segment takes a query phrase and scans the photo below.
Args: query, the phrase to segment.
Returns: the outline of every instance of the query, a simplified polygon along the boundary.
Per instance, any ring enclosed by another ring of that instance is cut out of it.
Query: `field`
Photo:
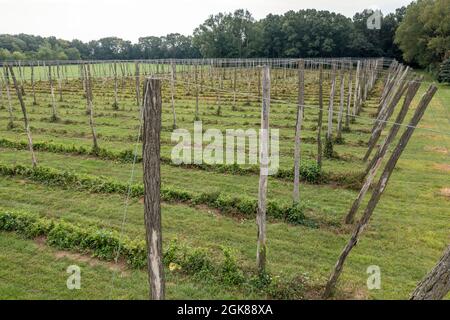
[[[302,131],[301,157],[305,172],[300,187],[300,196],[305,216],[300,219],[290,219],[278,212],[292,204],[292,176],[281,174],[269,177],[268,198],[273,205],[268,215],[267,235],[269,284],[255,276],[256,230],[254,214],[243,205],[258,198],[258,173],[250,164],[237,167],[175,165],[166,160],[161,163],[162,187],[166,191],[162,207],[163,240],[165,251],[180,245],[186,251],[184,256],[166,268],[168,298],[181,299],[318,298],[334,265],[353,228],[342,222],[361,186],[361,174],[367,165],[363,162],[387,69],[382,70],[359,115],[353,118],[341,141],[334,142],[334,157],[324,158],[320,177],[306,178],[313,171],[317,155],[318,69],[310,68],[305,73],[305,114]],[[101,152],[91,154],[92,138],[83,85],[76,66],[70,66],[61,81],[61,102],[57,79],[53,81],[57,119],[52,119],[52,98],[45,68],[35,67],[36,106],[33,101],[29,67],[21,70],[21,79],[38,165],[39,173],[31,173],[31,161],[19,103],[13,87],[10,92],[15,126],[8,128],[9,116],[5,87],[0,107],[0,214],[8,212],[23,214],[37,224],[60,223],[62,229],[93,230],[117,237],[118,241],[141,242],[145,239],[142,196],[138,191],[127,198],[127,186],[142,184],[142,163],[133,164],[133,149],[140,155],[140,110],[136,102],[133,63],[118,78],[118,106],[114,106],[114,77],[107,63],[101,70],[93,71],[93,98],[95,127]],[[440,84],[438,90],[395,169],[368,228],[347,260],[335,297],[355,299],[406,299],[419,281],[436,262],[449,241],[449,151],[450,147],[449,118],[450,88]],[[131,267],[124,257],[115,264],[113,255],[56,242],[56,234],[39,235],[22,232],[0,231],[0,298],[59,299],[144,299],[148,297],[147,275],[144,269]],[[174,100],[177,127],[193,131],[196,103],[195,91],[199,86],[199,117],[205,129],[258,129],[260,125],[261,91],[258,67],[201,68],[202,74],[195,84],[191,66],[178,66]],[[297,70],[288,64],[271,68],[271,94],[270,127],[280,129],[280,173],[291,172],[293,165],[294,141],[297,106]],[[175,142],[170,141],[173,125],[169,65],[163,64],[160,76],[163,80],[163,112],[161,142],[162,158],[169,159]],[[82,290],[68,290],[66,267],[73,264],[80,265],[82,272]],[[367,290],[367,267],[378,265],[381,271],[381,289]],[[330,91],[330,69],[324,69],[324,106],[328,106]],[[415,107],[431,80],[426,76],[406,119],[411,118]],[[156,65],[150,64],[141,70],[140,88],[146,72],[150,74]],[[197,269],[191,259],[211,267]],[[326,133],[327,113],[325,109],[322,133]],[[334,105],[339,106],[339,94],[335,94]],[[333,116],[333,126],[336,131],[337,116]]]

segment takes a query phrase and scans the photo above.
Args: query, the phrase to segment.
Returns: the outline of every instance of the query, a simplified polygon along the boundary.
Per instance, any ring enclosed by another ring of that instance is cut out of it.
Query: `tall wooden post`
[[[374,190],[363,215],[356,226],[349,241],[343,250],[326,285],[323,297],[326,298],[330,297],[335,288],[338,279],[342,271],[346,259],[350,252],[357,243],[362,232],[367,226],[379,200],[387,184],[396,164],[424,113],[426,109],[437,89],[437,88],[433,83],[429,88],[422,98],[416,110],[414,115],[399,141],[386,165],[382,174]]]
[[[135,81],[136,99],[136,105],[139,106],[140,106],[140,73],[139,62],[136,62],[135,65]]]
[[[115,60],[112,67],[113,68],[114,82],[114,99],[113,108],[114,110],[118,110],[119,109],[118,98],[118,85],[117,68],[117,64]]]
[[[52,114],[52,115],[50,119],[51,122],[55,122],[58,121],[57,111],[56,107],[56,103],[55,99],[53,82],[52,77],[52,69],[50,63],[48,67],[49,69],[48,73],[49,75],[50,90],[51,96]]]
[[[329,101],[327,126],[327,130],[325,142],[324,155],[327,158],[332,158],[333,156],[333,141],[332,137],[333,119],[333,109],[335,92],[336,82],[336,65],[333,63],[332,69],[330,77],[331,77],[331,88],[330,92]]]
[[[342,126],[344,107],[344,97],[345,83],[345,79],[344,75],[345,75],[344,71],[340,68],[340,101],[338,117],[337,132],[337,141],[342,141]]]
[[[14,116],[12,106],[12,102],[10,89],[9,74],[8,67],[4,66],[5,87],[6,91],[7,99],[8,103],[8,107],[9,119],[7,126],[7,130],[13,129],[14,127]]]
[[[317,155],[317,163],[320,168],[321,168],[322,164],[322,145],[321,134],[322,130],[323,112],[323,65],[319,63],[319,110],[317,130],[317,148],[318,146]]]
[[[165,282],[162,251],[162,245],[160,191],[161,186],[160,167],[160,141],[162,100],[161,95],[161,79],[146,78],[144,84],[143,130],[143,168],[144,172],[143,176],[144,184],[144,216],[146,232],[148,274],[151,294],[150,297],[154,300],[163,300],[165,297]]]
[[[85,80],[86,96],[88,108],[89,120],[93,141],[93,153],[96,154],[98,153],[99,149],[95,127],[94,120],[93,94],[92,91],[92,82],[90,70],[90,65],[89,64],[85,65],[84,64],[85,72]]]
[[[33,105],[37,105],[36,95],[35,88],[35,84],[34,67],[34,63],[31,63],[31,67],[30,65],[31,71],[31,83],[32,89],[33,101]]]
[[[348,93],[346,110],[345,125],[345,130],[349,131],[350,129],[350,110],[351,106],[352,90],[352,72],[353,66],[351,61],[349,64],[349,70],[348,89]]]
[[[176,69],[176,65],[171,60],[171,101],[173,117],[173,129],[175,130],[177,127],[176,116],[174,96],[175,94],[175,80],[176,74],[175,76]]]
[[[295,137],[294,165],[294,179],[293,202],[294,204],[299,202],[299,191],[300,169],[300,162],[301,154],[300,156],[301,130],[302,122],[303,118],[304,106],[304,72],[305,74],[304,65],[304,60],[299,60],[298,65],[298,100],[297,113]]]
[[[8,65],[9,69],[13,82],[16,91],[21,107],[24,119],[25,130],[27,135],[30,153],[31,153],[32,161],[32,165],[34,169],[37,165],[37,163],[33,148],[33,144],[32,140],[30,127],[25,104],[23,98],[21,89],[17,81],[14,73],[12,65]]]
[[[199,121],[200,120],[199,113],[199,93],[198,74],[198,66],[199,65],[195,64],[194,69],[195,75],[194,73],[195,89],[196,98],[195,111],[195,115],[194,119],[195,121]]]
[[[265,271],[266,263],[266,207],[267,187],[268,173],[269,151],[269,123],[270,101],[270,71],[269,66],[265,65],[262,70],[262,90],[263,94],[262,98],[261,121],[260,148],[260,174],[259,181],[258,204],[257,215],[256,220],[258,229],[257,236],[257,264],[258,270],[261,274]]]

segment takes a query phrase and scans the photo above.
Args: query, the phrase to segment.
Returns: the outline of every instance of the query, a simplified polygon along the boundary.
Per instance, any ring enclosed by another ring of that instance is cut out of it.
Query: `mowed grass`
[[[441,191],[449,187],[448,154],[450,139],[448,133],[450,92],[448,87],[439,85],[439,90],[411,141],[403,155],[379,204],[369,227],[347,261],[339,286],[342,297],[385,299],[407,298],[417,283],[436,262],[449,240],[450,214],[448,208],[449,200]],[[301,184],[301,198],[308,203],[309,213],[334,224],[316,229],[273,221],[268,223],[268,270],[276,276],[306,275],[316,286],[324,284],[337,258],[350,235],[351,229],[339,224],[358,192],[330,186]],[[91,225],[120,231],[125,207],[124,196],[92,194],[52,187],[18,178],[0,177],[0,207],[24,210],[82,225]],[[162,207],[164,242],[176,238],[196,247],[207,247],[213,255],[220,254],[220,246],[225,245],[237,249],[239,264],[254,269],[256,245],[256,226],[252,219],[225,216],[207,208],[168,203],[164,203]],[[26,241],[9,234],[2,234],[0,238],[13,254],[4,261],[10,285],[0,288],[0,296],[10,298],[108,298],[111,287],[106,280],[111,274],[107,267],[98,266],[89,271],[98,284],[95,289],[60,293],[56,283],[47,283],[48,295],[33,291],[24,294],[20,288],[39,284],[45,277],[63,279],[60,285],[65,286],[65,265],[55,267],[53,249],[41,248],[35,259],[42,259],[42,265],[29,275],[16,268],[35,245],[31,240]],[[49,117],[51,108],[45,103],[31,108],[31,95],[26,95],[35,140],[90,146],[89,129],[80,90],[64,94],[64,102],[58,103],[61,120],[70,122],[50,123],[43,118]],[[257,198],[258,177],[221,174],[162,165],[162,184],[195,191],[221,191],[227,194]],[[110,105],[111,97],[105,96],[96,98],[97,123],[101,146],[113,150],[129,150],[133,147],[139,124],[131,90],[118,111],[113,111]],[[324,160],[324,169],[331,172],[355,172],[365,167],[360,160],[366,148],[358,142],[368,140],[372,114],[376,107],[376,95],[369,102],[349,133],[344,133],[345,144],[334,147],[344,159]],[[130,178],[131,165],[99,160],[94,158],[38,152],[38,164],[58,169],[105,176],[125,182]],[[246,105],[243,97],[239,111],[231,111],[229,102],[224,104],[222,116],[217,116],[214,103],[204,105],[202,118],[209,121],[206,126],[224,129],[228,127],[247,128],[259,122],[258,101]],[[192,279],[169,273],[170,298],[252,298],[248,295],[215,285],[198,283]],[[281,104],[272,108],[271,122],[275,125],[290,127],[281,129],[281,167],[292,167],[294,113],[290,112],[294,107]],[[117,278],[114,282],[114,298],[147,298],[145,272],[135,271],[129,279]],[[138,199],[130,199],[123,231],[128,237],[144,239],[143,206]],[[270,178],[268,198],[285,203],[290,203],[292,183]],[[17,131],[5,131],[8,116],[7,109],[0,110],[1,137],[18,141],[24,141],[17,102],[13,101]],[[9,149],[0,149],[0,164],[31,164],[28,152]],[[179,127],[192,128],[194,97],[186,96],[178,113]],[[382,286],[380,290],[368,290],[366,286],[366,268],[371,265],[379,265],[382,273]],[[306,115],[304,137],[315,137],[316,110],[308,109]],[[314,159],[316,151],[315,143],[305,143],[302,147],[302,159]],[[171,127],[170,104],[166,102],[163,126]],[[141,181],[141,165],[137,164],[135,181]],[[163,153],[170,154],[171,145],[163,142]],[[48,101],[48,94],[43,91],[40,96],[39,101]],[[170,130],[163,131],[163,139],[170,140]],[[122,292],[121,288],[133,288],[133,294]],[[294,89],[294,82],[286,81],[285,86]],[[181,96],[186,89],[180,85],[177,92]],[[284,99],[294,99],[295,89],[290,97],[286,92]],[[106,92],[111,95],[111,87]]]
[[[10,233],[0,232],[0,298],[5,299],[133,299],[148,299],[147,274],[143,271],[122,269],[113,263],[102,262],[88,257],[57,250],[34,241],[24,239],[19,236]],[[172,273],[166,270],[166,294],[169,299],[203,299],[207,297],[214,299],[227,299],[244,298],[240,292],[236,292],[231,288],[225,288],[208,283],[204,283],[199,279],[190,279],[178,273]],[[74,265],[80,267],[80,289],[68,289],[67,281],[71,273],[67,273],[67,268]]]

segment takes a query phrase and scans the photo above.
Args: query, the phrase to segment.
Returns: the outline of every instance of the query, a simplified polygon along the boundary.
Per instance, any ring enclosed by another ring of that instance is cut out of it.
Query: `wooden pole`
[[[7,98],[8,102],[8,106],[9,120],[7,126],[7,130],[13,129],[14,127],[14,116],[12,106],[12,102],[10,88],[9,76],[8,67],[5,66],[4,69],[5,85]]]
[[[344,107],[344,98],[345,82],[344,73],[342,69],[340,69],[340,101],[338,117],[337,132],[337,141],[341,142],[342,140],[342,122]]]
[[[368,224],[371,217],[382,194],[383,193],[396,164],[424,113],[427,107],[438,88],[433,84],[432,84],[422,98],[407,128],[404,132],[399,141],[386,165],[382,174],[374,190],[363,215],[356,226],[349,241],[343,250],[326,285],[323,297],[326,298],[330,297],[334,290],[338,279],[342,271],[346,259],[350,252],[357,243],[361,234]]]
[[[31,67],[31,83],[32,89],[33,101],[33,105],[37,105],[36,94],[35,90],[34,67],[34,63],[32,63],[30,69]]]
[[[175,130],[177,127],[176,117],[175,104],[174,98],[175,92],[175,78],[176,66],[172,60],[171,63],[171,102],[173,117],[173,129]]]
[[[350,129],[350,110],[351,106],[352,90],[352,69],[353,67],[352,62],[350,62],[349,67],[349,71],[348,90],[347,104],[346,111],[345,126],[345,130],[349,131]]]
[[[373,131],[368,143],[368,148],[363,158],[363,162],[368,160],[380,137],[383,130],[386,126],[388,121],[394,110],[396,106],[405,92],[407,88],[406,83],[402,83],[398,88],[392,99],[389,104],[386,108],[384,112],[380,113],[380,115],[376,121],[375,126],[375,130]]]
[[[333,109],[335,92],[336,82],[336,64],[333,63],[331,77],[331,87],[329,99],[328,116],[327,130],[325,146],[324,151],[324,156],[327,158],[332,158],[333,156],[333,148],[332,129],[333,123],[332,125],[333,117]]]
[[[300,160],[301,156],[300,152],[301,134],[301,129],[303,117],[304,107],[304,72],[305,74],[304,65],[304,60],[299,60],[298,65],[298,100],[297,113],[295,137],[294,165],[294,179],[293,202],[294,204],[299,202],[299,191],[300,169]]]
[[[56,68],[57,66],[57,73],[58,83],[59,97],[59,101],[61,102],[63,101],[62,88],[62,79],[60,67],[60,63],[58,61]]]
[[[317,144],[318,148],[317,155],[317,163],[319,167],[320,169],[322,165],[322,148],[321,133],[322,129],[323,113],[323,65],[319,63],[319,109],[317,135]]]
[[[114,110],[118,110],[119,109],[118,96],[118,85],[117,68],[117,64],[115,60],[113,64],[113,65],[114,83],[114,99],[113,108]]]
[[[161,80],[157,79],[147,78],[144,83],[143,131],[143,168],[144,172],[143,176],[144,184],[144,216],[146,232],[147,252],[147,261],[151,298],[154,300],[161,300],[165,299],[165,281],[163,263],[162,246],[160,190],[161,186],[160,167],[160,141],[162,100],[161,95]]]
[[[140,73],[139,62],[135,62],[135,81],[136,99],[136,105],[139,106],[140,106]]]
[[[440,300],[444,298],[450,290],[450,246],[449,244],[441,258],[438,262],[428,274],[421,280],[412,294],[410,300]]]
[[[92,85],[92,81],[90,71],[90,65],[88,64],[84,66],[85,68],[85,78],[86,96],[88,108],[89,116],[89,123],[91,130],[93,141],[93,153],[96,154],[98,153],[99,149],[97,138],[94,121],[94,113],[93,100]]]
[[[256,220],[258,229],[257,238],[257,264],[258,270],[261,274],[265,271],[266,263],[266,205],[267,189],[269,153],[269,146],[268,142],[269,138],[269,123],[270,101],[270,70],[269,66],[265,65],[262,70],[262,91],[263,95],[262,99],[261,120],[260,149],[260,173],[259,182],[258,203],[258,207]]]
[[[10,65],[8,65],[15,89],[20,103],[24,119],[25,130],[27,135],[28,140],[29,150],[31,154],[32,160],[32,165],[34,169],[37,165],[37,163],[33,148],[33,144],[32,139],[26,107],[23,98],[21,89],[18,84],[14,73],[13,67]]]
[[[57,111],[56,107],[56,103],[55,99],[53,83],[52,76],[52,71],[50,63],[48,67],[49,69],[48,73],[49,75],[49,80],[51,95],[52,114],[51,118],[50,119],[51,122],[55,122],[58,121]]]
[[[420,86],[420,81],[411,81],[408,86],[408,90],[402,107],[396,119],[394,124],[391,128],[389,133],[382,145],[377,152],[371,163],[370,163],[366,172],[366,177],[363,185],[357,197],[354,201],[352,206],[345,218],[345,223],[349,224],[353,223],[354,217],[363,199],[374,179],[378,169],[381,165],[391,143],[394,140],[407,113],[411,103]]]

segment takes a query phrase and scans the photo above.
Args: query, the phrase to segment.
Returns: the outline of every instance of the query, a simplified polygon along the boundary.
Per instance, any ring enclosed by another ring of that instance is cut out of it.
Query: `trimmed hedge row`
[[[83,253],[89,253],[100,259],[110,261],[117,259],[125,261],[130,268],[141,269],[147,266],[147,253],[145,241],[141,240],[131,240],[124,236],[120,236],[117,232],[91,227],[83,227],[62,221],[47,219],[31,213],[10,211],[0,208],[0,231],[15,232],[27,238],[46,237],[46,244],[60,249]],[[172,272],[180,272],[197,277],[203,280],[209,280],[231,286],[238,286],[247,290],[258,290],[272,298],[300,299],[304,297],[305,283],[297,279],[291,280],[272,278],[269,274],[257,275],[246,273],[240,268],[233,250],[222,246],[223,257],[218,261],[211,259],[208,250],[203,248],[193,248],[180,243],[176,240],[172,240],[167,247],[163,249],[163,263]]]
[[[110,193],[129,194],[133,197],[140,197],[144,195],[144,188],[143,184],[136,184],[130,185],[103,177],[76,174],[68,171],[62,171],[40,166],[33,168],[20,165],[10,166],[0,164],[0,174],[7,176],[21,176],[40,183],[78,190],[87,191],[97,193]],[[195,193],[170,187],[161,187],[161,196],[163,201],[176,201],[196,205],[203,204],[227,214],[241,214],[248,217],[254,217],[257,209],[257,199],[233,197],[219,192],[205,193]],[[290,223],[303,225],[311,227],[317,227],[316,223],[305,216],[304,212],[306,208],[304,204],[300,204],[289,206],[282,205],[273,201],[269,201],[267,207],[267,215],[276,219],[281,219]]]

